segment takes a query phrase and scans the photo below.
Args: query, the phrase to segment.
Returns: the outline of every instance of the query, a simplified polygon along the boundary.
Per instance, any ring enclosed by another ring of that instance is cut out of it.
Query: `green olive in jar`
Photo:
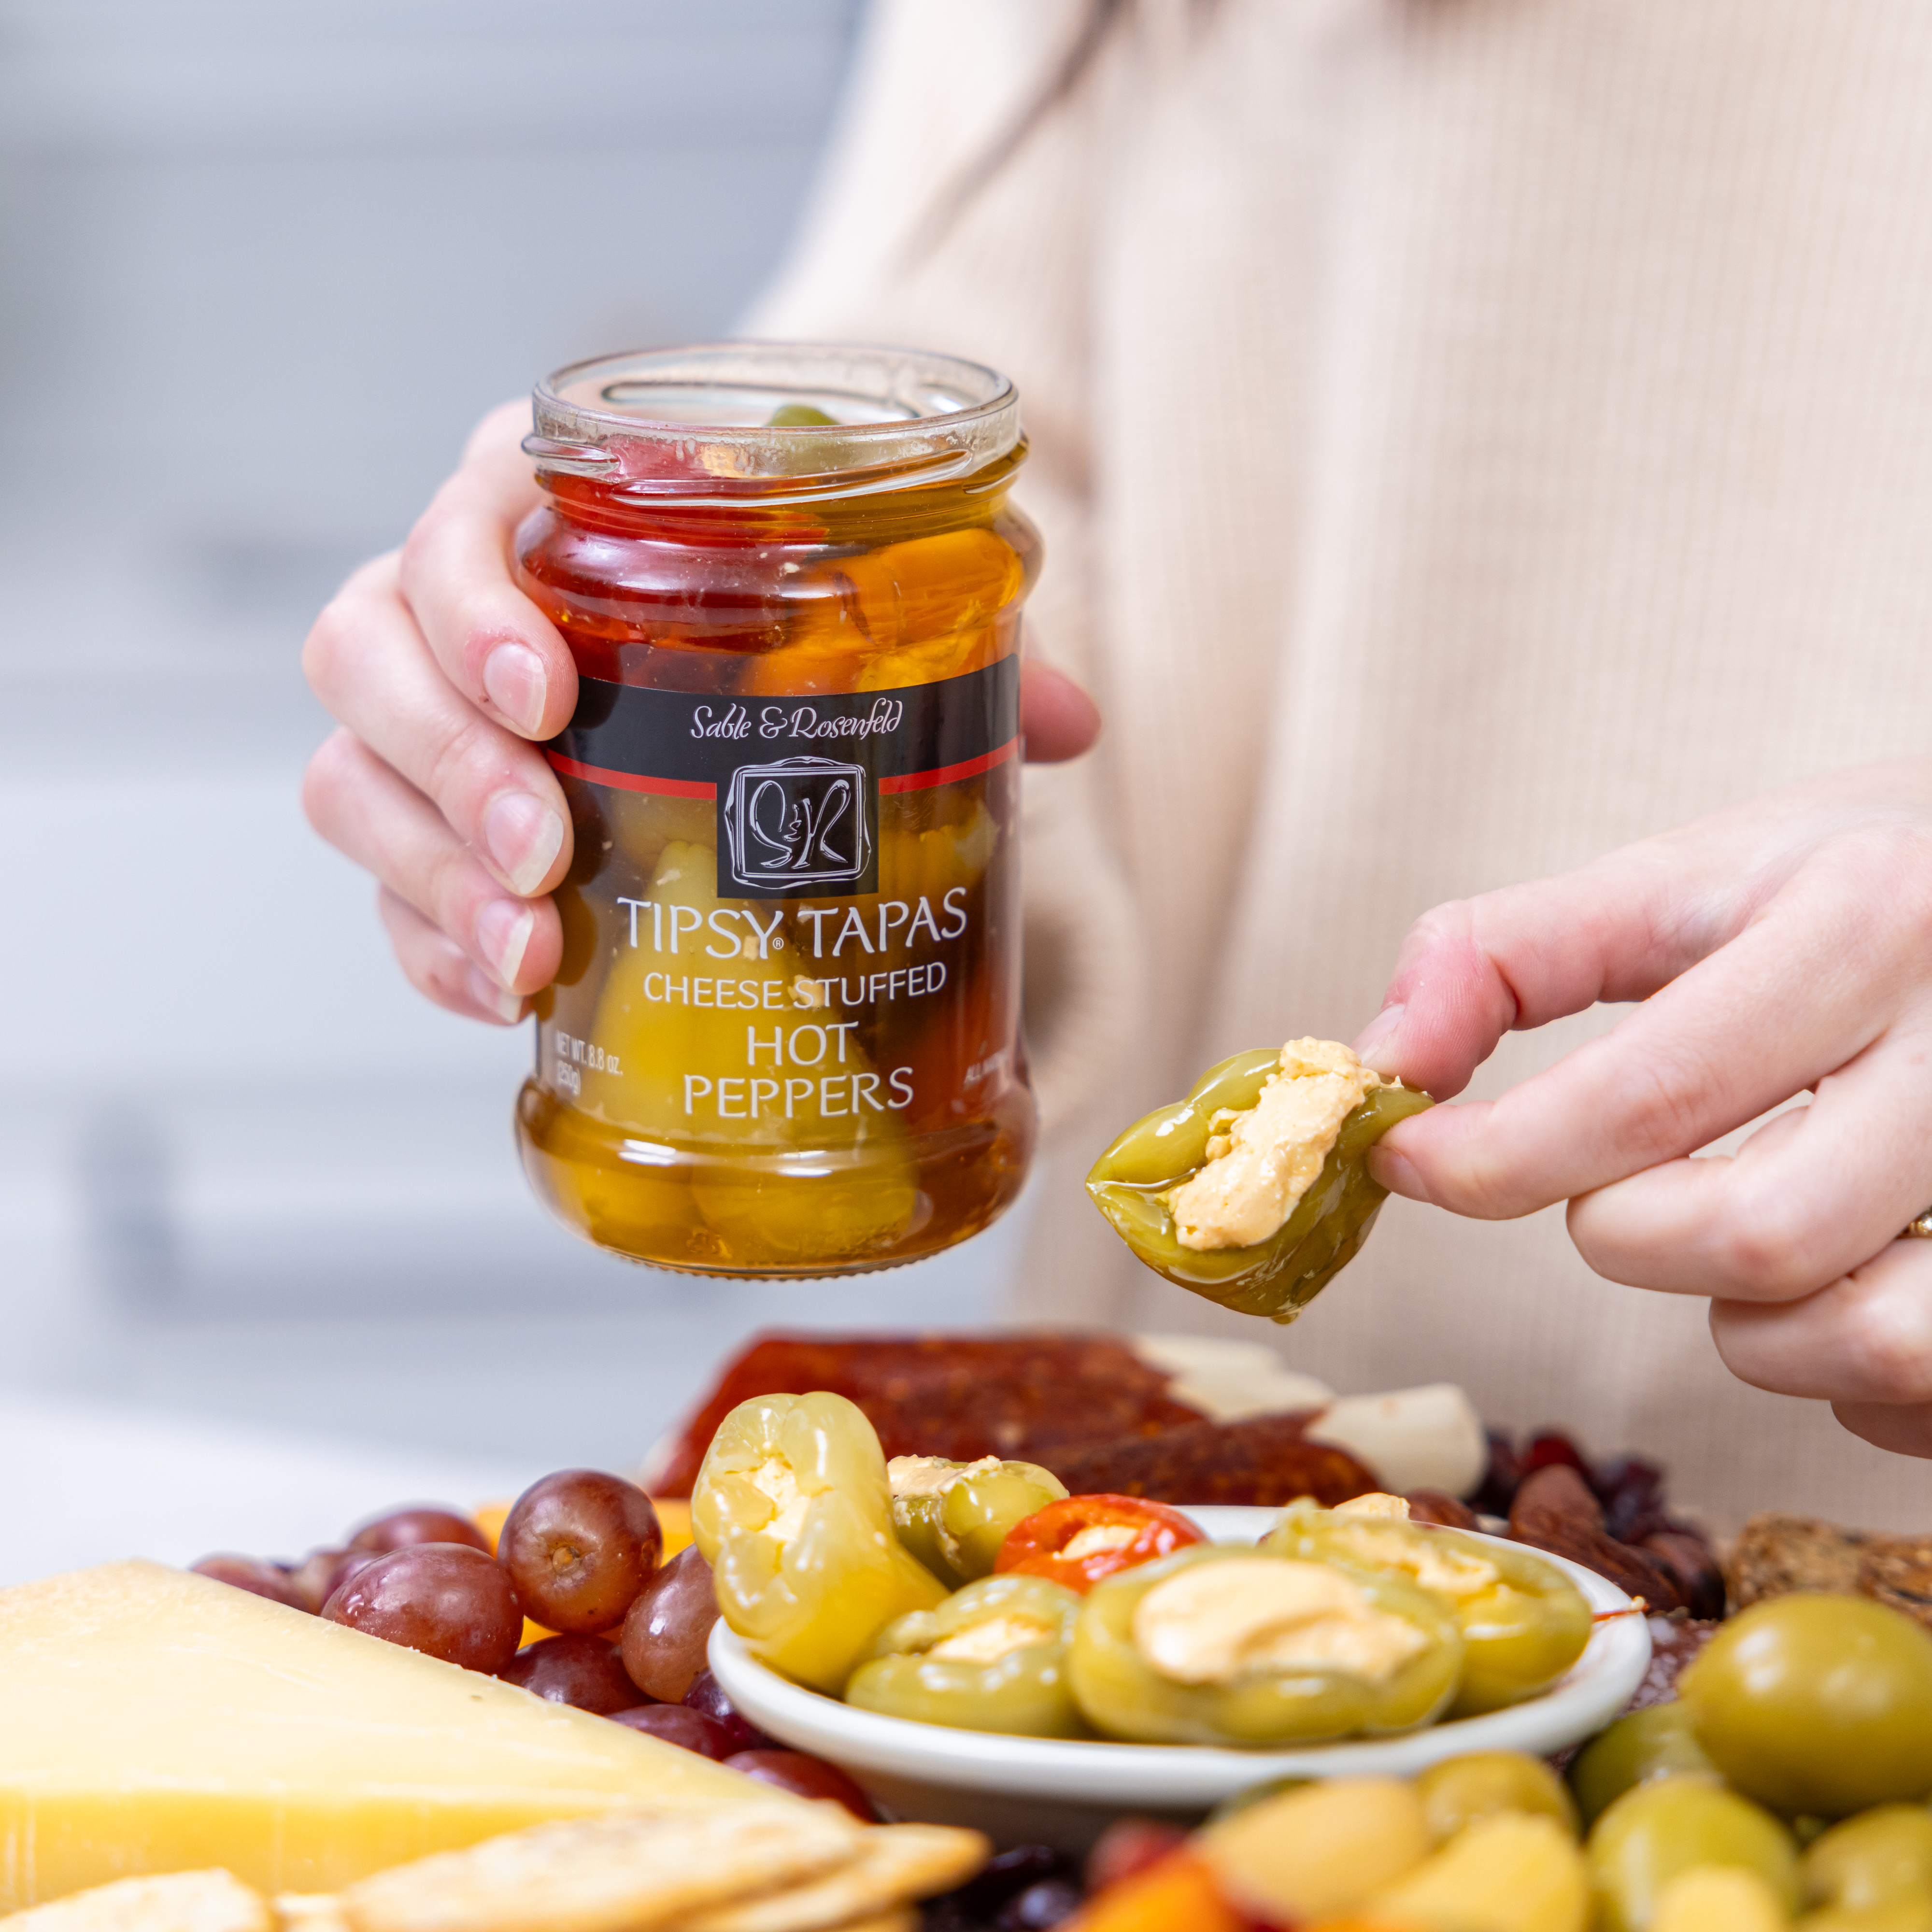
[[[1577,1810],[1562,1781],[1543,1760],[1511,1750],[1468,1753],[1440,1762],[1419,1773],[1414,1782],[1423,1803],[1432,1841],[1440,1845],[1482,1818],[1507,1813],[1548,1816],[1574,1838],[1577,1831]]]
[[[1672,1777],[1628,1791],[1604,1812],[1589,1834],[1586,1852],[1603,1932],[1644,1932],[1653,1918],[1659,1896],[1672,1879],[1701,1866],[1731,1866],[1754,1871],[1771,1887],[1788,1916],[1795,1910],[1798,1898],[1796,1849],[1789,1832],[1773,1816],[1748,1799],[1698,1777]]]
[[[1682,1676],[1678,1690],[1700,1744],[1724,1777],[1740,1791],[1786,1814],[1840,1817],[1882,1802],[1920,1798],[1932,1789],[1932,1636],[1900,1612],[1862,1597],[1801,1592],[1754,1605],[1724,1625]]]
[[[1586,1826],[1627,1791],[1672,1775],[1702,1775],[1712,1783],[1721,1783],[1720,1775],[1698,1743],[1684,1706],[1672,1700],[1624,1714],[1588,1742],[1570,1766],[1568,1779]]]
[[[1154,1111],[1122,1133],[1097,1161],[1086,1180],[1090,1196],[1138,1258],[1169,1280],[1236,1311],[1291,1322],[1359,1250],[1387,1193],[1368,1174],[1367,1152],[1391,1125],[1433,1103],[1427,1095],[1382,1079],[1340,1043],[1306,1039],[1234,1055],[1208,1070],[1183,1101]]]

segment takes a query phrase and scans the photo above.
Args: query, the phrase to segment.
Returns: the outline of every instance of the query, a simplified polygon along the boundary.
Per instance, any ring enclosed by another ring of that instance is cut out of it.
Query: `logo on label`
[[[872,860],[865,766],[806,755],[764,764],[739,766],[733,773],[722,812],[733,884],[767,892],[818,886],[850,885],[865,877]]]

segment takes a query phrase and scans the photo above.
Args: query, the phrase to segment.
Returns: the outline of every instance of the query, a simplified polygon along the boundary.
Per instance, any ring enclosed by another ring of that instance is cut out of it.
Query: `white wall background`
[[[450,1020],[418,1003],[389,963],[364,881],[308,834],[296,801],[301,764],[326,728],[296,667],[308,620],[349,565],[399,538],[482,409],[578,356],[726,332],[782,246],[832,112],[860,0],[0,0],[0,846],[11,858],[0,894],[0,1462],[10,1516],[0,1579],[142,1546],[179,1561],[210,1542],[306,1544],[406,1492],[498,1486],[562,1462],[629,1466],[736,1336],[766,1322],[953,1320],[984,1312],[1009,1240],[997,1232],[944,1262],[844,1284],[770,1288],[650,1275],[578,1246],[549,1226],[524,1191],[508,1123],[530,1042]]]

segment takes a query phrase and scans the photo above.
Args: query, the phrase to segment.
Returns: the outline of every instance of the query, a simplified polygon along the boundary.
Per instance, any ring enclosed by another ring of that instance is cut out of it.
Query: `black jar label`
[[[573,720],[544,749],[556,770],[590,782],[637,792],[715,800],[718,819],[716,890],[719,898],[804,898],[877,892],[879,797],[972,778],[1018,754],[1019,659],[1013,656],[956,679],[884,690],[824,694],[717,694],[639,687],[583,676]]]

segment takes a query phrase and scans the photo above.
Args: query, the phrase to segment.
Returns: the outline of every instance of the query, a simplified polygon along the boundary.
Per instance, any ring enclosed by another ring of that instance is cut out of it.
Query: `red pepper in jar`
[[[1119,1571],[1153,1562],[1207,1539],[1180,1511],[1163,1504],[1118,1494],[1098,1493],[1072,1496],[1050,1504],[1016,1525],[1002,1544],[994,1564],[996,1573],[1016,1572],[1043,1576],[1083,1594],[1102,1580]]]

